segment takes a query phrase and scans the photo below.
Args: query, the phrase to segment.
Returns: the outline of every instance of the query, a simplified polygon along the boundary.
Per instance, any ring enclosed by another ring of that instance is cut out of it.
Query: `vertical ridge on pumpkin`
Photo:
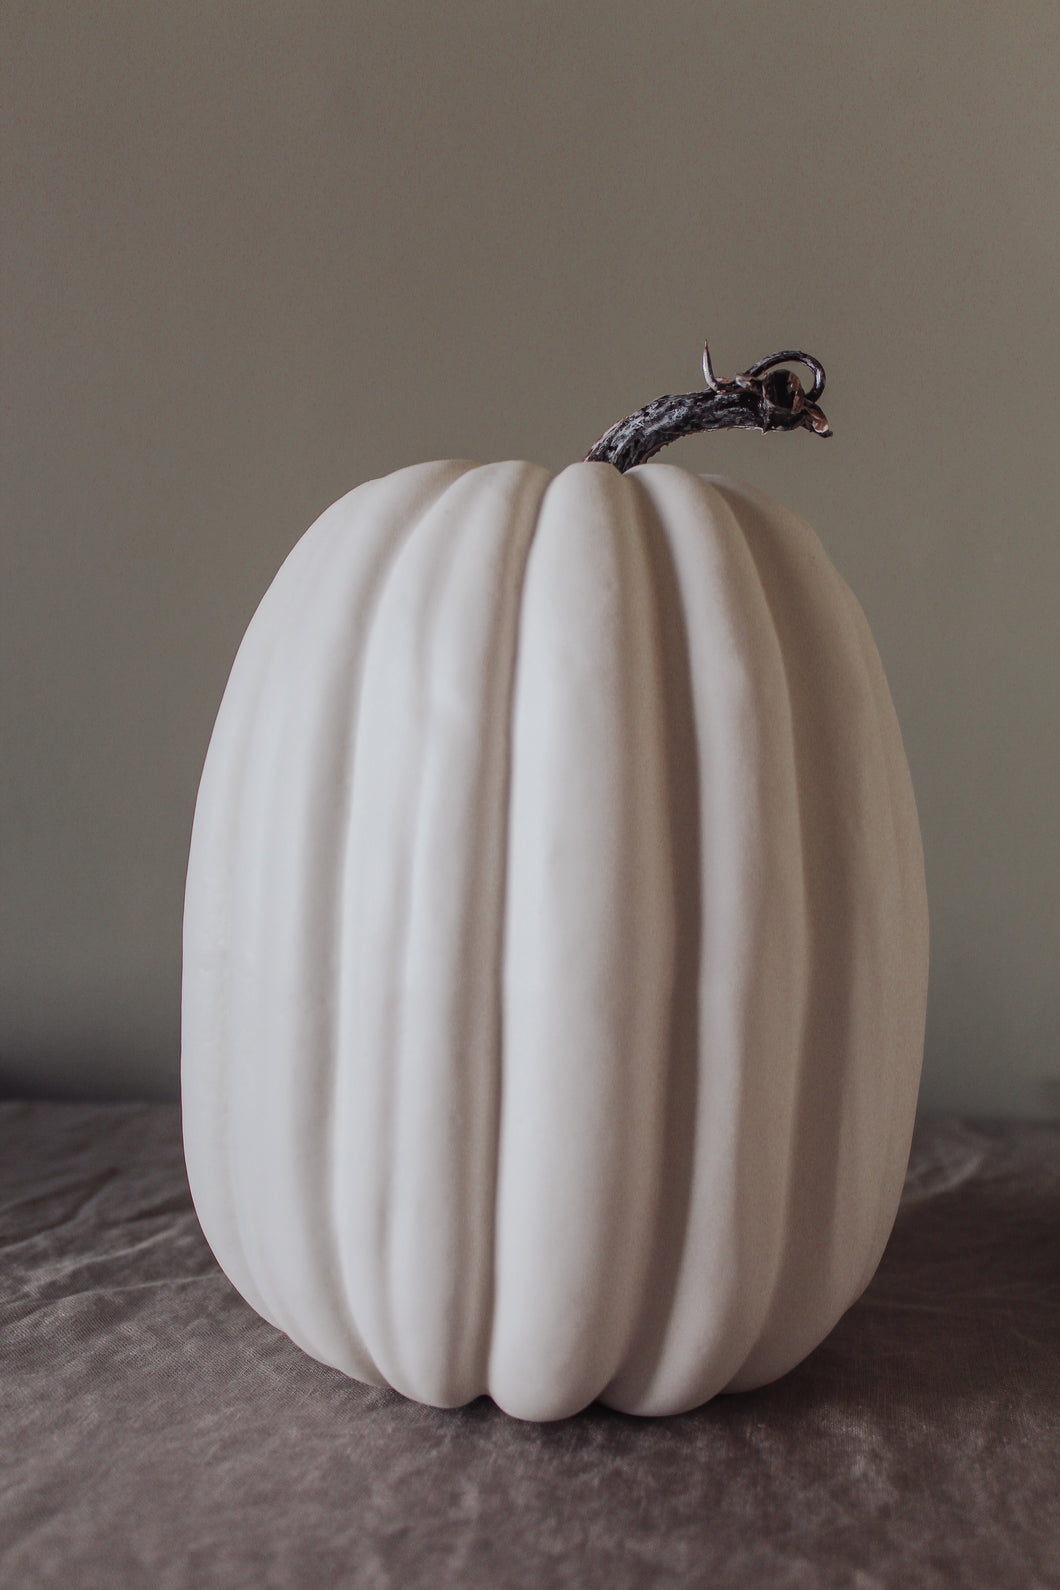
[[[853,592],[844,588],[875,704],[875,717],[890,798],[893,845],[892,875],[896,891],[895,934],[901,948],[891,967],[890,1011],[897,1050],[905,1056],[922,1054],[926,1015],[928,958],[929,954],[928,911],[921,837],[914,793],[900,728],[880,658],[867,620]],[[858,1287],[858,1296],[872,1279],[893,1225],[908,1165],[920,1072],[920,1064],[910,1065],[907,1057],[904,1064],[885,1067],[889,1083],[887,1104],[880,1112],[888,1131],[883,1157],[887,1170],[878,1199],[875,1234]]]
[[[319,1184],[317,1157],[304,1151],[325,1121],[328,1068],[330,842],[341,797],[341,772],[352,681],[357,671],[358,605],[369,599],[378,567],[419,499],[433,495],[440,466],[426,466],[401,483],[370,482],[331,507],[297,544],[267,593],[245,639],[225,698],[246,734],[231,768],[232,848],[219,846],[197,821],[188,894],[237,909],[228,934],[239,949],[226,995],[207,999],[198,1023],[229,1025],[229,1051],[218,1077],[205,1075],[193,1041],[184,1063],[186,1108],[214,1103],[223,1078],[228,1096],[221,1111],[228,1143],[221,1160],[241,1195],[233,1204],[242,1256],[236,1284],[250,1284],[268,1316],[310,1352],[372,1379],[372,1370],[342,1319],[326,1240],[330,1224]],[[190,989],[189,1012],[203,998]]]
[[[798,902],[802,943],[801,997],[791,1023],[792,1044],[785,1058],[785,1071],[790,1080],[776,1146],[780,1151],[762,1172],[778,1189],[771,1224],[776,1245],[776,1260],[760,1292],[755,1328],[744,1338],[736,1372],[737,1376],[774,1327],[779,1289],[784,1272],[783,1253],[790,1238],[791,1178],[798,1163],[798,1115],[803,1071],[810,1061],[804,1036],[815,972],[815,950],[808,896],[808,851],[806,831],[805,769],[800,760],[801,729],[796,693],[771,595],[772,582],[763,577],[762,567],[748,532],[746,515],[724,490],[726,481],[713,482],[739,532],[753,571],[762,610],[767,614],[778,666],[778,697],[782,701],[784,753],[791,773],[791,846],[798,859]],[[745,1251],[754,1238],[753,1231],[740,1233],[740,1247]]]
[[[307,605],[303,622],[288,637],[286,720],[275,725],[283,756],[283,773],[271,781],[277,802],[268,854],[261,867],[273,888],[260,922],[269,981],[259,995],[269,1018],[268,1040],[278,1061],[258,1140],[269,1167],[268,1183],[259,1196],[259,1222],[286,1286],[290,1315],[288,1331],[316,1356],[364,1365],[371,1363],[350,1321],[343,1321],[328,1215],[328,1109],[334,1048],[332,1027],[335,875],[333,853],[345,814],[350,741],[362,666],[363,636],[379,589],[412,524],[448,485],[453,470],[429,466],[407,478],[375,483],[356,506],[357,535],[344,513],[331,528],[332,545],[317,571],[313,600]],[[323,1144],[324,1153],[306,1153],[309,1142]]]
[[[290,1046],[269,1020],[278,976],[286,969],[276,965],[278,938],[273,912],[278,879],[266,860],[279,842],[282,861],[289,861],[293,847],[282,810],[288,784],[288,750],[285,731],[292,715],[291,655],[298,632],[297,620],[277,632],[262,673],[265,687],[253,716],[253,731],[248,747],[237,850],[234,935],[241,951],[232,990],[233,1059],[229,1149],[237,1191],[237,1214],[247,1260],[273,1320],[289,1334],[295,1327],[293,1297],[281,1284],[283,1239],[278,1254],[270,1217],[278,1170],[272,1155],[274,1087],[291,1081],[282,1061]],[[290,1220],[290,1198],[283,1201],[284,1218]]]
[[[880,1046],[896,1031],[887,1017],[886,989],[893,984],[896,951],[888,903],[895,864],[894,835],[881,786],[877,711],[851,596],[807,524],[750,489],[726,482],[718,487],[736,507],[758,564],[785,655],[795,712],[798,777],[805,794],[804,822],[813,970],[803,1051],[800,1057],[785,1262],[760,1339],[733,1380],[732,1389],[744,1389],[775,1377],[814,1347],[863,1287],[878,1231],[881,1190],[894,1180],[894,1145],[880,1144],[874,1125],[886,1103],[888,1072],[920,1070],[917,1053],[886,1054]]]
[[[521,569],[548,473],[534,465],[506,464],[477,468],[462,476],[420,521],[390,569],[368,636],[355,756],[360,764],[347,824],[343,933],[351,964],[343,1042],[345,1062],[335,1108],[349,1160],[337,1168],[336,1195],[346,1212],[343,1268],[372,1350],[391,1384],[420,1400],[445,1405],[467,1401],[483,1389],[483,1334],[492,1288],[492,1210],[495,1134],[490,1096],[496,1085],[499,1020],[496,971],[503,885],[503,821],[507,771],[506,719],[496,708],[507,701]]]
[[[523,571],[548,473],[534,465],[487,465],[474,472],[474,496],[436,550],[442,554],[425,586],[423,673],[424,730],[411,840],[410,901],[403,952],[404,984],[398,1052],[399,1100],[393,1169],[396,1194],[388,1255],[388,1279],[404,1378],[423,1400],[448,1405],[464,1403],[483,1390],[493,1287],[493,1203],[495,1194],[500,1025],[498,997],[504,893],[509,704]]]
[[[666,527],[639,470],[625,476],[635,500],[649,561],[660,649],[674,925],[674,959],[668,1043],[662,1066],[663,1088],[662,1126],[658,1144],[659,1193],[650,1256],[616,1376],[600,1392],[601,1401],[623,1409],[638,1403],[657,1376],[675,1290],[691,1197],[699,1059],[698,983],[702,929],[700,777],[688,619]]]
[[[669,1414],[700,1403],[724,1386],[759,1327],[779,1253],[778,1188],[772,1164],[786,1152],[784,1081],[788,1053],[802,1000],[801,866],[795,833],[798,796],[790,762],[786,691],[781,658],[770,616],[737,519],[711,483],[668,465],[647,465],[630,474],[653,504],[675,574],[687,644],[698,847],[700,922],[688,978],[691,1010],[685,1021],[689,1060],[671,1055],[671,1064],[695,1066],[687,1192],[678,1208],[669,1197],[662,1207],[657,1240],[667,1278],[668,1307],[660,1307],[661,1292],[646,1296],[641,1335],[604,1400],[629,1412]]]
[[[328,829],[320,835],[321,872],[307,884],[307,899],[316,897],[320,923],[327,932],[316,962],[327,1019],[319,1081],[319,1128],[307,1137],[324,1145],[321,1156],[305,1155],[311,1209],[307,1208],[307,1224],[316,1224],[327,1233],[327,1271],[329,1286],[326,1314],[318,1310],[318,1329],[327,1329],[327,1350],[317,1355],[353,1374],[381,1382],[383,1378],[365,1343],[343,1281],[335,1193],[337,1145],[336,1085],[343,1060],[341,1034],[344,986],[348,974],[347,949],[342,930],[343,860],[348,838],[353,789],[358,770],[354,749],[363,691],[365,654],[380,594],[398,556],[419,523],[473,465],[457,464],[420,466],[388,477],[389,494],[359,535],[372,531],[379,537],[379,552],[351,599],[340,593],[342,635],[347,654],[336,671],[340,691],[331,727],[335,745],[336,779]],[[369,1375],[350,1366],[356,1362],[372,1366]]]
[[[902,987],[915,985],[915,972],[903,963],[901,924],[906,915],[902,900],[902,848],[899,844],[892,759],[876,676],[882,670],[874,646],[864,646],[867,624],[855,598],[837,574],[836,606],[846,617],[852,652],[860,658],[865,691],[861,767],[865,776],[866,804],[873,803],[866,825],[875,837],[876,858],[869,879],[876,914],[875,937],[879,945],[872,957],[878,984],[875,1001],[875,1031],[899,1034],[901,1023],[894,1019],[897,1006],[903,1005]],[[844,1208],[858,1204],[858,1225],[863,1232],[861,1268],[849,1276],[847,1306],[858,1297],[873,1275],[882,1253],[883,1241],[893,1222],[908,1157],[908,1141],[901,1151],[893,1136],[893,1095],[908,1075],[907,1065],[895,1065],[891,1054],[884,1051],[877,1036],[873,1047],[875,1066],[863,1079],[860,1099],[852,1101],[841,1113],[841,1131],[860,1140],[858,1185],[845,1191]],[[887,1232],[881,1232],[881,1212],[888,1211]],[[836,1156],[840,1165],[852,1156],[850,1149]]]
[[[233,1031],[232,993],[237,970],[233,965],[234,909],[251,746],[266,682],[264,665],[275,644],[275,632],[304,589],[310,545],[304,536],[270,585],[239,648],[222,699],[206,757],[196,804],[185,897],[181,1037],[182,1118],[189,1182],[201,1224],[231,1279],[259,1312],[270,1317],[252,1272],[239,1207],[239,1184],[231,1144],[237,1046]]]
[[[830,598],[830,568],[820,549],[803,538],[801,522],[758,494],[719,480],[717,488],[739,520],[779,642],[792,724],[792,757],[799,798],[799,823],[808,941],[808,979],[806,1003],[791,1071],[793,1091],[789,1109],[788,1155],[778,1179],[784,1187],[782,1262],[774,1276],[760,1326],[725,1389],[746,1389],[774,1378],[811,1350],[840,1311],[834,1300],[834,1230],[840,1186],[835,1130],[848,1080],[843,1010],[835,1001],[844,996],[850,957],[846,836],[830,817],[836,802],[834,784],[843,777],[843,750],[834,743],[833,692],[838,688],[846,701],[850,688],[841,647],[837,648],[817,584],[822,580]],[[812,565],[817,580],[805,577]]]
[[[610,466],[574,464],[551,482],[542,507],[524,581],[513,718],[512,781],[505,938],[503,1072],[497,1202],[497,1276],[489,1387],[499,1405],[522,1418],[559,1418],[590,1402],[614,1375],[627,1345],[648,1259],[658,1185],[661,1094],[668,1040],[673,928],[659,652],[651,571],[634,492]]]
[[[236,1279],[262,1299],[267,1318],[290,1325],[289,1310],[278,1301],[270,1264],[261,1258],[270,1248],[269,1233],[262,1233],[257,1192],[265,1152],[260,1135],[269,1111],[270,1035],[262,1023],[261,987],[268,957],[261,947],[269,856],[274,840],[277,774],[286,759],[282,733],[278,732],[277,700],[288,701],[287,672],[290,650],[304,603],[315,583],[323,544],[330,539],[335,511],[330,509],[292,551],[264,598],[240,648],[219,721],[231,710],[242,730],[234,758],[222,732],[214,741],[228,756],[227,768],[220,764],[212,742],[206,765],[228,780],[232,829],[227,845],[204,831],[196,816],[188,894],[220,908],[228,919],[227,942],[212,944],[212,954],[227,967],[226,988],[189,998],[189,1014],[199,1005],[199,1022],[225,1034],[226,1055],[217,1075],[206,1073],[193,1036],[184,1048],[184,1108],[195,1108],[197,1098],[216,1106],[215,1088],[225,1088],[219,1112],[225,1139],[221,1160],[232,1190],[229,1211],[241,1257]],[[241,953],[233,958],[229,945],[239,945]],[[207,792],[206,809],[214,805]]]
[[[385,1164],[389,1139],[390,1085],[386,1036],[391,1024],[385,1016],[373,1029],[365,1009],[363,965],[365,949],[350,911],[350,874],[358,809],[366,791],[384,784],[388,768],[387,745],[365,746],[365,719],[373,705],[372,656],[378,645],[379,622],[395,573],[421,525],[445,510],[446,500],[475,467],[467,462],[413,467],[386,478],[392,494],[393,536],[359,612],[346,614],[346,628],[357,646],[356,685],[348,727],[346,794],[332,851],[333,883],[332,931],[335,949],[332,973],[329,1093],[328,1165],[321,1168],[321,1184],[329,1207],[335,1281],[349,1335],[358,1339],[375,1368],[375,1377],[387,1383],[392,1379],[386,1320],[380,1320],[380,1299],[363,1252],[384,1242],[377,1223],[386,1210],[385,1193],[380,1197],[370,1174],[365,1174],[361,1198],[350,1179],[379,1158]],[[361,1262],[351,1264],[349,1233],[354,1212],[361,1217]],[[401,500],[423,480],[425,488],[412,502]]]

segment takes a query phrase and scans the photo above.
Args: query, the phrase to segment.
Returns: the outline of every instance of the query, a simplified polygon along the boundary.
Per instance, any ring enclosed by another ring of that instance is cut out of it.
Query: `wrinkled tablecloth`
[[[306,1357],[249,1309],[219,1270],[200,1232],[186,1187],[177,1107],[19,1102],[0,1105],[0,1582],[12,1590],[199,1590],[367,1587],[533,1590],[679,1586],[877,1590],[1040,1590],[1060,1585],[1060,1126],[941,1121],[919,1125],[898,1222],[874,1282],[815,1354],[777,1384],[670,1419],[640,1420],[597,1407],[555,1425],[514,1422],[484,1398],[460,1411],[435,1411],[350,1381]]]

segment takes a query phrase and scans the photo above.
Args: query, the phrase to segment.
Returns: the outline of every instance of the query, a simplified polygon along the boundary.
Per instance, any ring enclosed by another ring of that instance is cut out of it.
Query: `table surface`
[[[446,1587],[528,1590],[685,1586],[878,1590],[1032,1590],[1060,1586],[1060,1126],[940,1121],[918,1127],[899,1219],[874,1282],[819,1349],[780,1382],[671,1419],[636,1419],[595,1406],[572,1419],[540,1427],[511,1420],[484,1398],[458,1411],[436,1411],[358,1384],[309,1359],[249,1309],[220,1272],[199,1230],[187,1188],[175,1105],[0,1104],[0,1341],[0,1582],[16,1590],[211,1587]]]

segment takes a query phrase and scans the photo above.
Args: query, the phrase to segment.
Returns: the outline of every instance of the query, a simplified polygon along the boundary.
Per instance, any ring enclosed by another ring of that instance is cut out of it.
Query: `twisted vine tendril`
[[[750,428],[765,431],[783,431],[805,428],[822,437],[833,434],[818,403],[825,386],[825,372],[819,360],[799,350],[781,350],[730,379],[718,379],[712,368],[709,347],[705,342],[703,360],[705,391],[661,396],[610,428],[588,452],[585,462],[607,462],[623,472],[647,461],[665,446],[683,436],[726,428]],[[808,393],[794,371],[777,367],[799,362],[814,376]]]

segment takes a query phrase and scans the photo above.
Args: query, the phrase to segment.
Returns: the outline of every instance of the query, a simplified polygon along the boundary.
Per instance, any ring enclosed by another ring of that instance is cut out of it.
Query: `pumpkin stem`
[[[621,472],[646,462],[665,446],[683,436],[710,430],[741,427],[770,431],[806,428],[823,437],[833,434],[817,402],[825,387],[825,372],[819,361],[802,351],[782,350],[755,364],[732,379],[717,379],[712,368],[708,344],[704,345],[703,363],[706,391],[662,396],[611,427],[586,455],[585,461],[610,463]],[[795,373],[775,368],[790,361],[800,363],[813,373],[813,385],[807,394]]]

